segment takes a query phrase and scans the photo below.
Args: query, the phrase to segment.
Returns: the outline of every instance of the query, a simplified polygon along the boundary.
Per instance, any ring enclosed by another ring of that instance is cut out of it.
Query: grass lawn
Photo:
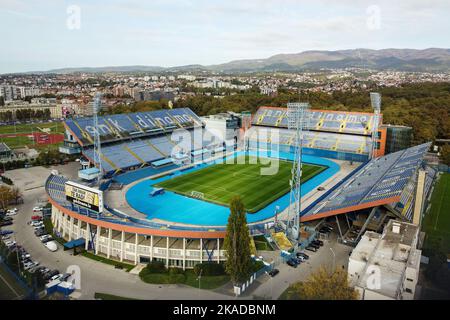
[[[12,275],[6,270],[2,264],[0,264],[0,300],[8,300],[19,299],[23,298],[26,294],[25,290],[22,287]]]
[[[256,161],[255,157],[246,156],[244,164],[218,164],[210,166],[204,169],[193,172],[170,179],[158,184],[157,186],[183,195],[190,196],[192,191],[200,192],[204,194],[203,200],[227,206],[233,196],[240,195],[248,212],[256,212],[267,205],[285,194],[290,190],[289,181],[291,177],[292,162],[283,160],[279,160],[279,168],[277,173],[273,175],[261,175],[261,168],[266,168],[271,165],[261,163],[251,164],[249,160]],[[303,183],[327,168],[327,167],[307,164],[303,165]],[[242,155],[239,160],[244,160]]]
[[[27,124],[7,125],[0,126],[0,134],[4,134],[25,133],[30,134],[34,131],[35,132],[42,132],[38,129],[50,128],[52,130],[48,133],[64,133],[64,127],[62,122],[56,122],[39,123]]]
[[[105,258],[105,257],[100,256],[86,251],[83,251],[81,254],[82,256],[107,264],[114,266],[120,266],[128,272],[134,268],[135,266],[130,264]]]
[[[172,274],[168,271],[160,273],[151,273],[146,271],[148,270],[144,269],[140,272],[140,277],[145,283],[160,284],[183,284],[197,288],[199,287],[199,282],[197,277],[193,270],[188,269],[184,271],[180,270],[179,273]],[[215,276],[202,276],[200,280],[200,289],[215,289],[224,285],[230,281],[230,277],[227,275],[219,275]]]
[[[267,241],[267,239],[263,236],[255,236],[254,239],[255,245],[257,250],[269,251],[273,251],[273,249]]]
[[[431,200],[431,208],[425,217],[423,223],[423,228],[426,233],[425,247],[429,246],[431,242],[435,242],[439,243],[444,252],[450,253],[450,173],[441,174],[441,175],[434,189]]]

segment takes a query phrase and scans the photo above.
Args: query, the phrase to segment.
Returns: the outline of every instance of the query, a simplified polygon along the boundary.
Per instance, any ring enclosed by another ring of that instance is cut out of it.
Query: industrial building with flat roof
[[[406,300],[410,300],[414,299],[415,289],[417,284],[420,266],[421,250],[417,250],[419,227],[413,224],[394,220],[390,220],[381,234],[370,231],[366,232],[352,253],[349,259],[348,274],[350,285],[354,287],[359,293],[359,298],[363,300],[378,300],[383,299]]]

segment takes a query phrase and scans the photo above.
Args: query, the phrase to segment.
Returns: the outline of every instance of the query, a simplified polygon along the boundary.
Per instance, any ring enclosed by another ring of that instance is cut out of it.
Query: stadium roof
[[[338,214],[370,208],[375,206],[396,203],[400,201],[403,191],[410,180],[414,177],[422,163],[424,156],[431,144],[430,142],[374,159],[361,166],[303,211],[301,215],[301,221],[307,221]]]
[[[373,125],[374,117],[374,113],[362,112],[336,111],[330,110],[316,110],[312,109],[309,130],[316,130],[340,133],[367,135],[371,135],[371,130]],[[252,125],[258,125],[284,128],[288,128],[287,113],[287,108],[264,106],[258,109],[252,120]],[[382,122],[380,117],[380,124]]]

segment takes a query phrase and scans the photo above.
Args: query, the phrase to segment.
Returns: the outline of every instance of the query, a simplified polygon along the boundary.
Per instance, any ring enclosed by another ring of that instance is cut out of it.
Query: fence
[[[263,261],[264,265],[264,266],[250,276],[250,278],[245,282],[239,285],[235,285],[234,288],[234,292],[236,296],[238,296],[245,292],[254,281],[263,274],[273,269],[273,265]]]

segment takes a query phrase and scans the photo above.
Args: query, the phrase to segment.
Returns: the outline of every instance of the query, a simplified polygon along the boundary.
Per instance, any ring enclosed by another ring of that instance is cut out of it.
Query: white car
[[[43,225],[43,222],[41,221],[32,221],[31,220],[30,225],[34,227],[34,226],[38,226]]]
[[[41,236],[38,238],[42,241],[44,241],[52,237],[50,236],[52,235],[47,235],[49,234]]]
[[[22,266],[24,266],[24,270],[28,270],[38,265],[34,264],[36,263],[31,262],[27,262]]]
[[[42,224],[37,224],[39,225],[35,225],[34,228],[35,231],[44,227],[44,225]]]
[[[34,207],[33,209],[33,213],[39,213],[43,211],[43,208],[41,207]]]
[[[50,278],[49,282],[60,279],[63,275],[64,274],[58,274]]]
[[[8,210],[5,216],[13,216],[17,214],[17,211]]]
[[[47,242],[44,244],[46,248],[53,252],[57,251],[58,247],[56,242],[52,240],[52,241]]]
[[[16,245],[16,241],[13,241],[9,240],[5,242],[5,244],[8,248],[13,246]]]

